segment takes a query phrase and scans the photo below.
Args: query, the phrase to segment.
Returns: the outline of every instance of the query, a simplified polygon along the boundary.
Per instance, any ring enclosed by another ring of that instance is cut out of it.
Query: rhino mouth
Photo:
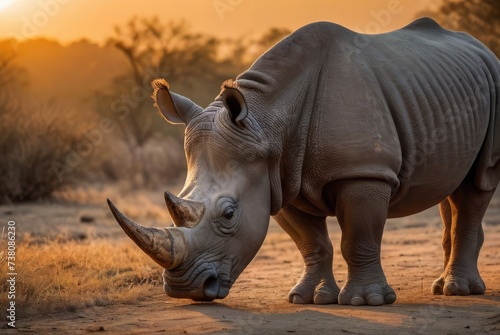
[[[197,267],[188,273],[180,273],[178,270],[176,271],[165,269],[163,274],[164,284],[164,290],[168,296],[176,298],[188,298],[197,301],[212,301],[215,299],[222,299],[228,295],[231,283],[223,279],[227,276],[223,274],[219,275],[218,271],[214,265],[205,263]]]

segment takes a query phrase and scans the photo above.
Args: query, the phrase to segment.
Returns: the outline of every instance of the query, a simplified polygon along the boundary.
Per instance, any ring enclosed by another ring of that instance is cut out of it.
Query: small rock
[[[80,218],[80,222],[85,223],[91,223],[95,221],[95,218],[91,216],[87,215],[82,215]]]
[[[95,332],[101,332],[105,331],[105,328],[102,326],[98,326],[98,327],[95,325],[89,327],[85,330],[88,332],[94,333]],[[94,322],[96,322],[95,320]]]
[[[75,235],[75,239],[78,240],[84,240],[88,238],[87,234],[82,232],[77,232]]]

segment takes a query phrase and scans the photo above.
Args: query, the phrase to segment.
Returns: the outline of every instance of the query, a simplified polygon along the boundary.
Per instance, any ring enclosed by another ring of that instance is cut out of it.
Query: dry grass
[[[132,302],[144,299],[152,290],[161,292],[161,270],[143,253],[130,242],[123,242],[117,243],[101,240],[85,243],[58,239],[41,244],[30,243],[29,238],[25,238],[22,242],[17,245],[16,262],[17,277],[16,282],[16,306],[21,315],[32,315],[50,312],[75,311],[81,308],[95,305],[102,306],[114,303],[123,303]],[[7,300],[7,294],[6,273],[2,271],[0,277],[1,286],[0,305],[6,306]],[[1,251],[0,256],[0,267],[6,269],[6,251]],[[0,250],[7,250],[6,238],[0,239]]]

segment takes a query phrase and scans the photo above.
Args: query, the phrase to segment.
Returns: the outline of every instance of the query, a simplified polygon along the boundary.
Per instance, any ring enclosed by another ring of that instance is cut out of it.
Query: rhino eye
[[[234,208],[230,207],[228,209],[227,207],[225,211],[224,212],[223,217],[228,220],[229,220],[233,217],[234,213]]]
[[[210,223],[216,234],[223,236],[231,236],[235,234],[239,226],[239,222],[238,218],[239,214],[238,209],[238,203],[232,199],[228,197],[224,197],[217,201],[217,206],[219,210],[218,214],[214,216]]]

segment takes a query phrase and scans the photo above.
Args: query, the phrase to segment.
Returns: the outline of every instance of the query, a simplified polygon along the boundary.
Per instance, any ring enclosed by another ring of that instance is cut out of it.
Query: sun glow
[[[4,10],[5,9],[14,3],[14,0],[0,0],[0,11]]]

